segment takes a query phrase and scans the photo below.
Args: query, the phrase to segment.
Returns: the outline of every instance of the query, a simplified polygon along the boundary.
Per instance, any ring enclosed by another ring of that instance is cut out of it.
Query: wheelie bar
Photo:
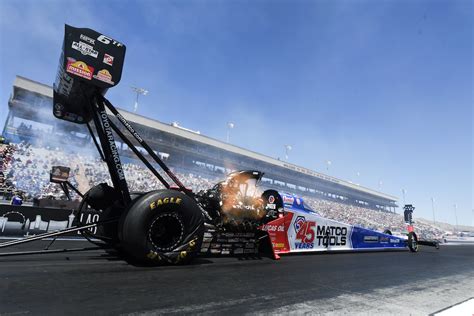
[[[435,247],[437,249],[439,249],[439,242],[431,240],[418,240],[418,244],[421,245]]]
[[[112,219],[110,220],[93,223],[82,226],[78,226],[65,229],[52,232],[48,232],[41,234],[35,235],[20,239],[17,239],[1,243],[0,244],[0,248],[4,248],[16,245],[22,244],[39,240],[46,238],[54,237],[74,232],[82,231],[87,229],[96,227],[100,225],[112,222],[118,219]]]

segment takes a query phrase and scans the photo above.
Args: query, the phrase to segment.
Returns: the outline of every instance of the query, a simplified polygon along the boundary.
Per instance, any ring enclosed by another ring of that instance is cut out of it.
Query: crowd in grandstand
[[[10,174],[12,159],[13,161],[14,146],[7,144],[0,144],[0,194],[10,196],[14,189],[13,184],[11,180],[11,174]]]
[[[66,164],[71,168],[70,181],[73,185],[78,186],[84,191],[96,184],[103,182],[112,183],[105,163],[95,156],[62,151],[58,148],[42,147],[35,147],[23,142],[18,144],[0,146],[0,189],[10,188],[11,192],[21,190],[25,199],[39,198],[46,198],[65,199],[64,194],[58,185],[49,182],[49,173],[53,165],[62,165]],[[381,231],[388,229],[394,232],[402,232],[406,229],[402,216],[395,213],[371,209],[334,200],[305,196],[305,203],[325,217],[347,223]],[[123,164],[123,169],[131,192],[144,192],[164,187],[149,170],[137,162],[128,162]],[[214,178],[207,173],[205,176],[199,173],[199,166],[195,171],[183,173],[175,170],[178,178],[182,180],[185,186],[196,192],[210,188],[225,176],[217,174]],[[441,237],[444,232],[440,229],[429,224],[417,221],[415,226],[424,238]]]
[[[150,170],[136,163],[124,163],[123,168],[130,192],[143,192],[165,188],[157,179]],[[106,164],[97,158],[89,163],[85,163],[85,173],[90,188],[97,183],[106,182],[111,184],[110,178]],[[185,186],[195,192],[209,188],[210,188],[219,180],[217,178],[204,177],[195,173],[182,173],[178,171],[175,171],[176,176],[182,181]],[[171,183],[173,181],[167,181]]]
[[[43,148],[33,147],[29,144],[22,142],[18,144],[3,145],[8,148],[3,166],[5,181],[4,186],[15,192],[19,192],[27,200],[35,198],[54,198],[56,199],[65,198],[64,194],[58,185],[49,182],[49,177],[52,166],[57,165],[62,165],[66,161],[71,162],[75,161],[73,155],[67,154],[57,148],[53,149],[48,147]],[[73,185],[77,185],[74,175],[79,172],[77,164],[72,168],[70,181]]]
[[[144,192],[163,188],[163,186],[149,170],[144,168],[137,164],[125,163],[122,166],[128,185],[130,192]],[[106,182],[110,185],[112,185],[106,164],[99,158],[95,158],[92,162],[85,163],[85,175],[87,178],[89,187],[91,187],[98,183]]]

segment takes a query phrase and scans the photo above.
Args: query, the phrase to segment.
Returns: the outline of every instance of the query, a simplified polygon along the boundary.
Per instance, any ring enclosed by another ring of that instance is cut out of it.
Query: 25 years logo
[[[294,228],[296,233],[296,237],[295,248],[298,249],[314,249],[314,240],[316,236],[315,232],[316,222],[312,221],[306,221],[305,216],[298,216],[295,220],[294,224]]]

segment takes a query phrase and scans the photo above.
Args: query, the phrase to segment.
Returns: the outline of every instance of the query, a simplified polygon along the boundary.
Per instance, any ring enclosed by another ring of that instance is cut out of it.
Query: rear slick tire
[[[202,213],[194,200],[180,191],[170,190],[160,190],[150,192],[138,198],[131,206],[124,216],[121,227],[121,246],[127,258],[132,263],[144,265],[185,264],[192,260],[200,250],[204,231],[204,219]]]

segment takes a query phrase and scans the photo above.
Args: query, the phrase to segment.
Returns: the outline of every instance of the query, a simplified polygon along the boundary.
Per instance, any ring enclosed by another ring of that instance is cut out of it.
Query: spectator
[[[84,191],[95,185],[105,182],[112,185],[106,164],[94,154],[87,154],[63,151],[59,148],[41,147],[34,147],[24,142],[18,144],[0,144],[0,191],[5,196],[19,189],[26,193],[23,199],[15,195],[13,203],[21,203],[24,199],[45,198],[63,199],[64,195],[58,184],[49,183],[49,173],[53,165],[61,165],[66,164],[71,167],[70,182],[77,187],[81,178]],[[347,203],[343,201],[306,196],[305,204],[317,211],[324,217],[349,224],[380,231],[389,229],[393,232],[404,232],[406,228],[401,215]],[[222,170],[212,168],[208,166],[195,164],[191,166],[183,167],[173,170],[185,186],[195,192],[208,189],[223,179],[225,175]],[[123,168],[130,192],[145,192],[164,188],[157,178],[143,165],[138,161],[128,158],[125,153]],[[414,225],[421,238],[439,238],[444,234],[443,230],[421,220],[417,220]],[[75,192],[71,192],[72,198],[78,198]],[[289,190],[282,182],[283,190]],[[29,126],[24,125],[23,129],[28,130]],[[273,185],[281,185],[275,181]],[[167,179],[169,183],[174,184],[171,180]]]

